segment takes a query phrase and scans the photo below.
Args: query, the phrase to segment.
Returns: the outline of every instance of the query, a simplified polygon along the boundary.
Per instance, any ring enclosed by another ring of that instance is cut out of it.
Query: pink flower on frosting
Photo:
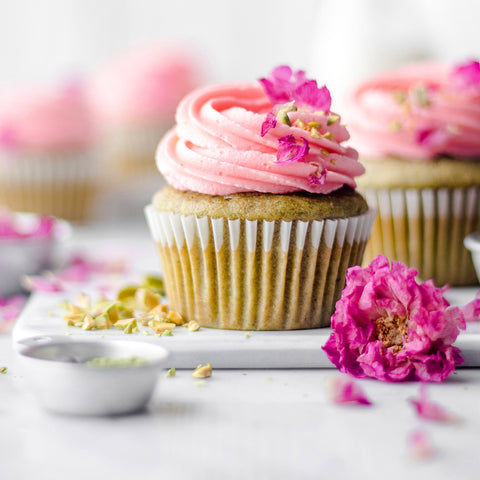
[[[302,159],[308,154],[309,150],[309,145],[306,139],[302,137],[300,138],[304,144],[299,145],[293,135],[289,135],[279,138],[279,143],[277,155],[277,159],[276,163],[280,165],[287,165]]]
[[[337,376],[329,379],[328,385],[330,398],[334,404],[350,404],[371,405],[371,403],[358,383],[346,376]]]
[[[480,63],[477,61],[470,61],[470,62],[456,66],[453,70],[451,76],[451,80],[453,85],[455,89],[467,91],[472,91],[476,93],[480,93]]]
[[[330,110],[331,104],[331,98],[330,93],[326,86],[319,88],[316,81],[307,79],[304,71],[293,72],[289,66],[279,66],[272,71],[269,77],[260,79],[264,89],[271,102],[274,104],[284,103],[294,101],[300,107],[309,107],[315,110],[320,110],[326,113]]]
[[[426,385],[422,384],[419,391],[419,398],[410,398],[409,401],[414,406],[419,417],[428,420],[450,423],[451,422],[457,422],[458,418],[446,410],[440,405],[428,399]]]
[[[348,373],[358,378],[369,377],[385,381],[419,380],[441,382],[463,361],[458,348],[452,345],[461,330],[465,328],[465,314],[471,312],[472,308],[451,307],[443,295],[443,290],[436,288],[431,279],[419,284],[415,279],[417,272],[394,260],[391,264],[385,256],[377,256],[366,269],[356,266],[347,271],[346,284],[331,320],[333,331],[323,348],[329,358],[341,372]],[[477,309],[480,305],[480,299],[473,300]]]

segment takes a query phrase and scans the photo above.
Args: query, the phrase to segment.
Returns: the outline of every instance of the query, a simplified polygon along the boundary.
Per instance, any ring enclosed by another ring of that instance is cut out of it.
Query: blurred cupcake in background
[[[364,191],[370,206],[379,210],[366,251],[364,261],[369,263],[373,257],[381,253],[417,269],[422,279],[433,278],[436,284],[467,285],[477,282],[471,258],[463,243],[465,235],[480,229],[480,65],[476,60],[457,65],[443,65],[431,63],[413,64],[398,70],[385,73],[362,83],[353,91],[345,116],[351,133],[352,143],[360,151],[360,159],[366,168],[366,174],[358,179],[359,188]]]
[[[174,125],[175,110],[179,100],[199,83],[199,69],[194,54],[186,49],[164,45],[139,48],[124,53],[105,65],[92,78],[91,95],[103,138],[103,149],[112,179],[123,184],[138,179],[147,179],[152,175],[157,176],[155,185],[158,185],[158,172],[155,168],[155,151],[160,137]]]
[[[101,183],[99,172],[98,159],[95,149],[95,132],[93,116],[83,88],[80,82],[75,81],[56,86],[21,88],[10,89],[0,92],[0,205],[5,206],[15,211],[25,211],[51,215],[74,221],[87,220],[93,212]]]

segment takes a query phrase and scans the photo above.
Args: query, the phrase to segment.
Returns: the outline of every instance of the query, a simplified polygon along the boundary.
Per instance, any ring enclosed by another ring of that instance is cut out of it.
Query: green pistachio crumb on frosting
[[[2,374],[6,374],[8,370],[9,369],[5,366],[1,366],[3,367],[0,367],[0,373]]]

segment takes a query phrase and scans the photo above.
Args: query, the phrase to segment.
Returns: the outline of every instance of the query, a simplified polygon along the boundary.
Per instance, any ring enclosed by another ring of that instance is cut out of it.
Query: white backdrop
[[[334,99],[340,97],[353,81],[374,71],[413,59],[429,57],[461,60],[467,57],[480,56],[480,2],[474,0],[219,0],[0,0],[0,86],[21,82],[51,80],[63,75],[90,72],[112,55],[130,46],[138,44],[180,42],[194,47],[205,59],[206,81],[252,80],[267,73],[275,64],[288,63],[297,68],[304,68],[333,91]]]

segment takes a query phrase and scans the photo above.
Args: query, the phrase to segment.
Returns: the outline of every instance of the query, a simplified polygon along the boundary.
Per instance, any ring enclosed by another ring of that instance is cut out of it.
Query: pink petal
[[[317,110],[327,112],[330,110],[331,104],[331,96],[329,91],[326,86],[318,88],[316,80],[309,80],[298,86],[295,90],[294,95],[294,99],[299,106],[309,106]]]
[[[15,320],[21,312],[26,302],[26,297],[22,295],[18,295],[8,298],[0,297],[0,321],[2,320],[7,322]]]
[[[475,299],[470,302],[466,305],[462,307],[459,307],[463,314],[466,322],[475,322],[479,320],[480,312],[480,290],[476,295]]]
[[[49,292],[61,292],[65,290],[62,284],[58,279],[54,277],[38,276],[26,276],[23,280],[23,285],[26,289],[30,291]]]
[[[451,79],[453,87],[458,90],[470,90],[476,93],[480,92],[480,63],[477,61],[472,61],[467,63],[456,66],[453,70],[451,75]]]
[[[311,185],[315,184],[316,185],[321,185],[325,184],[327,176],[327,170],[323,167],[319,175],[318,173],[315,174],[311,174],[308,178],[308,184]]]
[[[301,159],[308,154],[309,150],[309,145],[307,140],[302,137],[300,138],[303,142],[303,145],[297,145],[294,135],[287,135],[289,136],[280,137],[277,155],[277,159],[276,163],[281,165],[285,165],[293,163]]]
[[[438,149],[442,147],[446,142],[449,138],[449,134],[444,130],[440,128],[434,127],[428,127],[426,128],[418,129],[415,133],[415,139],[418,144],[428,146],[434,146]]]
[[[371,403],[360,386],[352,379],[345,376],[329,378],[328,388],[331,400],[334,404],[352,404],[371,405]]]
[[[261,129],[261,136],[263,137],[270,129],[275,128],[277,122],[275,113],[271,110],[267,115],[265,120],[262,124]]]
[[[444,422],[449,423],[458,421],[458,418],[451,414],[438,404],[429,400],[427,397],[426,385],[422,384],[419,390],[419,399],[411,398],[409,399],[410,403],[414,406],[419,417],[428,420],[439,422]]]
[[[421,430],[414,430],[409,436],[407,442],[408,452],[410,457],[415,460],[426,460],[430,459],[435,456],[435,449],[432,442],[430,437],[425,431]]]

